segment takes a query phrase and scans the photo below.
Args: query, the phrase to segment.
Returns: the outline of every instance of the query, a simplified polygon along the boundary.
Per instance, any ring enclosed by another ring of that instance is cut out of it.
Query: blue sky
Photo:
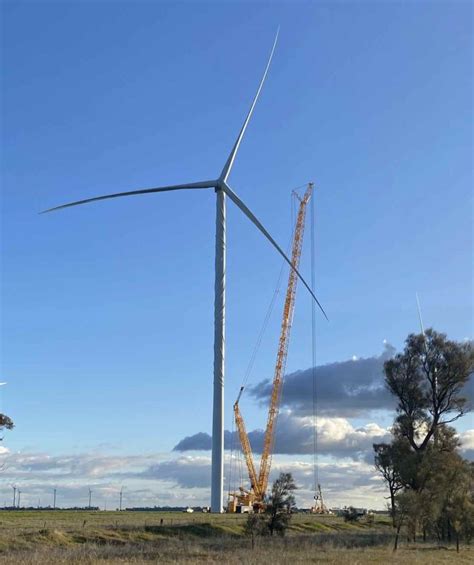
[[[286,245],[291,229],[290,190],[312,179],[316,183],[317,293],[331,320],[317,319],[317,359],[320,364],[382,354],[384,339],[400,349],[407,334],[418,329],[414,291],[420,292],[425,322],[459,341],[472,334],[472,8],[468,2],[215,3],[87,2],[81,3],[3,2],[2,327],[1,376],[9,382],[3,393],[4,409],[18,425],[6,438],[9,449],[63,453],[69,450],[114,449],[135,453],[167,453],[184,436],[211,429],[214,199],[212,192],[178,193],[122,199],[39,217],[37,211],[68,201],[111,192],[210,178],[220,172],[253,96],[278,24],[282,30],[271,71],[232,173],[231,184],[279,242]],[[231,409],[280,271],[281,259],[242,214],[229,204],[228,233],[227,356],[226,423],[231,426]],[[311,310],[308,295],[300,287],[287,369],[291,372],[311,365]],[[280,304],[263,342],[252,379],[254,383],[272,375],[279,328]],[[245,407],[250,427],[264,426],[265,414],[249,399]],[[301,268],[309,276],[308,245]]]

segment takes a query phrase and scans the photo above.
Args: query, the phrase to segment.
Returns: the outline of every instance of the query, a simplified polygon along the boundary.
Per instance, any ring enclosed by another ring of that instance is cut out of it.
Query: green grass
[[[143,564],[152,562],[169,563],[272,563],[405,563],[435,564],[442,563],[470,563],[474,556],[470,548],[465,548],[457,555],[453,547],[441,549],[432,544],[402,545],[396,554],[392,554],[393,530],[388,519],[377,515],[373,526],[366,523],[348,524],[338,517],[297,514],[293,516],[288,534],[285,538],[257,538],[255,550],[251,550],[251,541],[242,534],[246,516],[147,512],[31,511],[0,512],[0,563],[13,564],[63,564],[76,563],[97,564],[105,562]]]

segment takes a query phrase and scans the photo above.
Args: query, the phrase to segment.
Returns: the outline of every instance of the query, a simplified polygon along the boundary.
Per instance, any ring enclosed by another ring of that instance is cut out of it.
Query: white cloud
[[[92,488],[92,504],[110,508],[117,507],[120,488],[124,487],[124,506],[142,506],[167,505],[176,506],[209,504],[211,463],[210,455],[202,456],[183,455],[175,457],[159,453],[145,456],[87,453],[56,455],[29,452],[11,453],[3,452],[0,462],[5,464],[0,483],[0,504],[11,504],[13,484],[22,489],[22,504],[36,506],[39,499],[43,505],[52,504],[53,488],[57,488],[57,498],[59,506],[86,506],[88,502],[88,489]],[[329,505],[353,504],[383,507],[384,501],[381,488],[373,466],[362,461],[346,459],[342,461],[322,461],[319,466],[319,477]],[[291,471],[294,475],[298,486],[297,503],[303,506],[311,505],[313,497],[313,467],[309,461],[289,459],[282,456],[273,458],[271,481],[282,471]],[[234,457],[232,488],[237,488],[240,483]],[[225,469],[227,491],[230,467],[227,453]],[[334,428],[325,421],[326,438],[330,437]],[[347,426],[345,436],[362,433]],[[248,481],[244,472],[244,485]]]
[[[58,506],[85,506],[88,501],[88,488],[93,488],[92,504],[114,509],[118,504],[118,492],[124,487],[124,506],[165,506],[205,505],[209,504],[211,461],[210,455],[173,455],[160,453],[141,455],[87,453],[52,455],[45,453],[22,452],[11,453],[4,447],[0,452],[0,464],[4,466],[0,478],[0,504],[11,504],[12,485],[22,488],[22,504],[36,506],[39,499],[44,504],[51,504],[53,487],[58,489]],[[384,509],[386,492],[380,477],[374,469],[371,450],[372,443],[384,440],[388,431],[374,422],[357,428],[344,418],[321,418],[318,423],[320,453],[330,454],[319,456],[316,481],[321,483],[328,506],[352,505]],[[310,506],[313,500],[315,479],[312,461],[304,456],[277,455],[273,460],[271,481],[282,471],[292,473],[298,486],[297,503],[301,506]],[[464,457],[474,454],[474,428],[459,434]],[[237,458],[234,451],[232,489],[240,486],[240,471],[237,467]],[[311,429],[311,418],[292,417],[297,429]],[[225,487],[227,491],[230,469],[230,454],[227,453],[225,468]],[[362,455],[359,459],[352,456],[358,450]],[[248,483],[243,466],[244,487]]]
[[[321,454],[337,457],[350,457],[358,459],[372,452],[372,444],[389,440],[389,431],[374,423],[369,423],[362,427],[356,428],[345,418],[320,417],[317,421],[318,449]],[[296,415],[284,410],[279,416],[277,424],[274,454],[313,454],[313,417]],[[175,447],[175,451],[211,450],[211,437],[207,434],[201,432],[185,438]],[[248,433],[253,452],[261,454],[264,440],[264,434],[262,430],[254,430]],[[225,443],[227,449],[240,444],[235,431],[233,438],[230,432],[226,432]]]
[[[461,442],[462,449],[467,450],[467,449],[474,450],[474,429],[469,429],[459,434],[459,435]]]
[[[461,451],[464,457],[474,462],[474,429],[469,429],[459,434],[459,438],[461,442]]]

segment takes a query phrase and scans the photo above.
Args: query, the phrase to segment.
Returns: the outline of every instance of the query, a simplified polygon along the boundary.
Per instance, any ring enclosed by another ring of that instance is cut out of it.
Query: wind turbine
[[[427,357],[429,353],[428,344],[426,337],[425,329],[423,322],[421,308],[418,293],[415,293],[416,297],[418,315],[421,333],[423,337],[425,350],[425,356]],[[436,396],[438,391],[438,384],[437,369],[435,366],[434,371],[434,389]]]
[[[44,211],[43,213],[103,200],[121,197],[180,190],[214,189],[216,194],[215,276],[214,337],[214,362],[212,452],[211,505],[212,512],[222,512],[223,507],[224,433],[224,408],[223,404],[225,344],[225,281],[226,259],[226,197],[228,197],[259,230],[268,240],[295,272],[316,302],[326,318],[324,310],[310,287],[281,248],[255,215],[229,186],[228,181],[241,143],[267,76],[278,39],[278,30],[263,74],[249,110],[230,153],[220,174],[217,179],[128,191],[89,198],[57,206]]]
[[[415,295],[416,295],[417,308],[419,320],[420,328],[422,334],[425,339],[425,331],[422,316],[420,303],[418,294],[416,291]]]

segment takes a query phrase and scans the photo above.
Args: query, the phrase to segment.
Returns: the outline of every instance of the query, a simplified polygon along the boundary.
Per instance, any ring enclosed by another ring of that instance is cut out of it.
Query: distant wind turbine
[[[417,308],[420,326],[420,329],[423,336],[425,337],[425,333],[423,321],[422,316],[420,303],[418,293],[415,293],[416,295]]]
[[[426,337],[426,335],[422,317],[422,313],[418,294],[416,291],[416,296],[417,308],[419,320],[420,328],[424,343],[425,353],[426,359],[429,354],[428,343]],[[438,388],[438,382],[437,369],[435,366],[434,371],[434,386],[435,394],[437,394]]]
[[[295,272],[316,302],[326,318],[324,310],[310,287],[290,260],[259,220],[230,187],[228,181],[236,156],[265,81],[277,43],[279,31],[277,31],[268,61],[254,98],[236,140],[221,172],[217,179],[129,191],[94,197],[61,205],[44,211],[44,213],[107,199],[169,191],[195,189],[214,189],[216,194],[215,277],[214,338],[214,368],[213,401],[211,503],[211,512],[222,512],[223,502],[224,409],[223,405],[225,342],[225,280],[226,258],[226,196],[230,199],[259,230],[268,240]]]

